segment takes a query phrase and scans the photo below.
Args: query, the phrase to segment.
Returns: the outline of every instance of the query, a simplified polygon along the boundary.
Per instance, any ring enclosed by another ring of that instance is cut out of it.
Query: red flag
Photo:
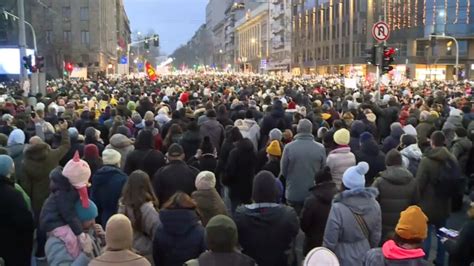
[[[157,78],[156,72],[155,70],[149,62],[145,62],[147,63],[145,65],[147,74],[150,80],[155,81]]]

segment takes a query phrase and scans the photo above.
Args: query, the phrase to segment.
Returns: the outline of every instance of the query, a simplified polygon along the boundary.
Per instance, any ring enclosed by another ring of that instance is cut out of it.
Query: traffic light
[[[394,59],[395,49],[391,47],[384,47],[383,52],[382,70],[382,74],[384,74],[388,73],[393,70],[393,66],[390,65],[394,62]]]
[[[35,65],[36,69],[38,72],[42,72],[42,70],[44,67],[44,57],[42,56],[36,56],[35,59]]]
[[[32,56],[30,55],[28,56],[24,56],[23,59],[23,64],[24,68],[31,71],[33,69],[32,62]]]
[[[65,70],[69,73],[71,73],[73,71],[73,67],[72,63],[68,62],[67,62],[65,66]]]
[[[159,47],[160,46],[159,43],[160,39],[159,41],[159,36],[158,35],[154,35],[154,47]]]
[[[144,43],[144,46],[145,50],[149,50],[150,48],[150,46],[148,41],[147,39]]]
[[[372,65],[377,65],[376,57],[377,53],[376,55],[377,50],[377,46],[373,46],[372,48],[366,50],[366,60],[367,64]]]

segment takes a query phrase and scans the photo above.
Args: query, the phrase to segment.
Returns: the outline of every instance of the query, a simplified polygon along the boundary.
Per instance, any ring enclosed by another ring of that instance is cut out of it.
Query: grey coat
[[[284,149],[281,161],[281,172],[286,180],[286,199],[290,201],[303,203],[306,198],[310,195],[309,189],[314,186],[314,177],[317,172],[323,168],[326,162],[326,152],[323,145],[315,141],[313,135],[309,134],[297,134],[294,141],[286,145]]]
[[[324,233],[323,246],[333,251],[339,259],[340,265],[344,265],[353,266],[362,265],[364,256],[372,247],[376,247],[379,243],[381,238],[381,211],[379,203],[376,200],[378,193],[377,189],[369,187],[351,190],[346,190],[335,196],[329,215]],[[369,239],[366,238],[360,226],[356,221],[353,213],[360,214],[365,221],[369,230]]]

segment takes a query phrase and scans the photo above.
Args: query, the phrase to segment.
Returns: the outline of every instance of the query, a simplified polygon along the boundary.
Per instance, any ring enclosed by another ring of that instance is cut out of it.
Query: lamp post
[[[429,35],[429,37],[430,42],[432,38],[448,39],[454,41],[456,47],[456,51],[455,68],[455,80],[458,80],[459,62],[459,45],[457,40],[455,37],[444,35],[438,35],[433,34]]]

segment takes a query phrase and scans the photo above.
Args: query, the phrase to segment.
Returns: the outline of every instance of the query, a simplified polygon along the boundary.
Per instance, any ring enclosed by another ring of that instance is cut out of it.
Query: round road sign
[[[385,41],[389,38],[390,34],[390,31],[388,26],[385,22],[381,21],[380,21],[376,23],[375,23],[372,28],[372,34],[375,40],[380,41],[378,42]]]

